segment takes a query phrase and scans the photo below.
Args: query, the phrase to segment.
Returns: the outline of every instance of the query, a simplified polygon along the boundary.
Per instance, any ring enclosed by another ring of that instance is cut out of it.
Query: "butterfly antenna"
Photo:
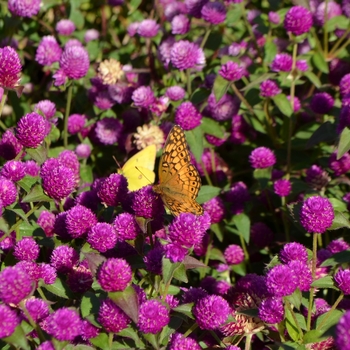
[[[149,184],[152,184],[152,180],[151,182],[150,179],[136,166],[135,165],[136,170],[140,172],[143,177],[144,175],[145,179],[147,179],[149,182]]]
[[[114,156],[112,156],[115,162],[121,170],[122,167],[120,165],[120,164]]]

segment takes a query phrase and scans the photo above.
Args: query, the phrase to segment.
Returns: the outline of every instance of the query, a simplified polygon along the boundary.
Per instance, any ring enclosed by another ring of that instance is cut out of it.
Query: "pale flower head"
[[[158,126],[150,124],[145,124],[145,125],[137,127],[137,133],[134,134],[135,142],[137,149],[141,150],[150,145],[156,145],[156,147],[157,151],[161,149],[164,143],[164,134],[163,132]]]
[[[101,62],[98,68],[98,76],[102,81],[104,84],[109,85],[115,84],[118,81],[124,76],[124,72],[122,68],[122,66],[120,62],[112,58],[111,59],[103,60],[105,61]]]

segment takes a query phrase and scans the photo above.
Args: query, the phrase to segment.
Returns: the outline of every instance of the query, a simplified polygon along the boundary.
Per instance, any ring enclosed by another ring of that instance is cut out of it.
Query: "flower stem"
[[[341,293],[336,301],[332,306],[332,307],[326,314],[326,315],[322,321],[317,327],[316,330],[318,330],[322,328],[322,327],[326,322],[331,315],[332,311],[333,312],[344,297],[344,295],[345,294]]]
[[[3,94],[0,104],[0,116],[1,118],[2,113],[5,103],[8,93],[8,89],[5,88]],[[5,128],[4,130],[6,130]]]
[[[67,148],[68,144],[68,118],[70,113],[72,98],[73,85],[70,85],[68,89],[67,102],[66,107],[66,111],[64,121],[64,132],[63,130],[64,147]]]

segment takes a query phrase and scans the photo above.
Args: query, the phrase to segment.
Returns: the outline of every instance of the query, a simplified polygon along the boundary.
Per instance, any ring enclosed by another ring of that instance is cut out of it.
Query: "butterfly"
[[[156,145],[150,145],[140,151],[130,158],[118,172],[126,177],[128,181],[128,187],[129,191],[135,191],[149,184],[154,182],[155,178],[154,168],[156,155]]]
[[[164,146],[159,166],[159,184],[153,186],[153,190],[160,195],[165,205],[175,217],[181,213],[189,212],[198,215],[203,215],[203,208],[195,201],[201,185],[201,180],[198,171],[191,162],[188,146],[183,129],[179,126],[175,125],[170,132]]]

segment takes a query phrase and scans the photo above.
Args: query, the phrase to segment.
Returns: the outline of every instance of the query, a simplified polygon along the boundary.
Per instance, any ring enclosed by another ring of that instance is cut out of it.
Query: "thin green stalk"
[[[44,301],[48,301],[40,286],[39,287],[38,285],[37,290],[42,300],[43,299]]]
[[[239,234],[242,250],[243,249],[245,257],[245,260],[248,265],[249,262],[249,253],[247,249],[246,243],[240,231]]]
[[[38,202],[32,209],[25,214],[26,219],[27,218],[35,211],[39,208],[41,207],[41,202]],[[23,220],[21,217],[9,230],[9,232],[15,231],[19,225],[23,222]]]
[[[327,57],[328,53],[328,28],[327,30],[328,24],[328,0],[325,1],[324,17],[323,34],[323,41],[324,53],[324,57]]]
[[[349,40],[345,41],[347,42],[344,44],[341,43],[344,42],[345,39],[347,39],[348,35],[350,32],[350,25],[348,28],[343,34],[337,41],[329,52],[329,54],[328,55],[332,57],[337,56],[335,53],[341,45],[341,49],[348,45],[347,44]]]
[[[327,312],[325,317],[322,321],[317,327],[316,330],[317,330],[321,329],[323,325],[324,325],[331,315],[331,313],[335,310],[338,305],[342,300],[344,298],[344,294],[342,293],[341,293],[335,303],[333,304],[331,309]]]
[[[190,97],[192,93],[191,84],[191,70],[189,67],[186,71],[187,83],[187,92]]]
[[[5,103],[8,93],[8,89],[5,88],[3,94],[0,104],[0,116],[1,118],[2,113]],[[4,130],[6,130],[5,128]]]
[[[290,301],[284,300],[285,302],[285,304],[288,310],[291,314],[295,324],[298,330],[299,336],[301,340],[303,337],[303,333],[298,321],[292,308],[289,302]]]
[[[247,334],[246,336],[245,349],[246,350],[252,349],[251,348],[251,342],[253,334],[249,333],[251,334]]]
[[[281,207],[283,208],[282,211],[282,219],[284,227],[285,235],[286,242],[289,243],[290,241],[290,229],[287,220],[286,211],[285,213],[286,205],[286,199],[285,197],[281,197]]]
[[[201,43],[200,48],[203,49],[211,32],[212,28],[212,26],[209,26],[206,30],[206,31]]]
[[[312,283],[315,279],[316,268],[317,256],[317,233],[313,233],[313,247],[312,266]],[[311,328],[311,319],[313,303],[314,294],[315,288],[311,287],[310,291],[310,295],[308,311],[307,320],[307,330],[308,332]]]
[[[64,121],[64,132],[63,130],[64,147],[67,148],[68,144],[68,118],[70,114],[71,104],[72,101],[73,85],[70,85],[68,89],[67,100],[65,116]]]
[[[195,330],[198,328],[198,324],[196,323],[194,323],[184,334],[185,339],[188,335],[189,335]]]

